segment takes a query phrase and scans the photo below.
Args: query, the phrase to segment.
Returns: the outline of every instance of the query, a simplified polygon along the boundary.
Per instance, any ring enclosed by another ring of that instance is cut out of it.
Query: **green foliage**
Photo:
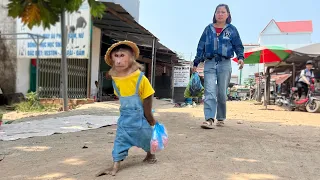
[[[55,105],[43,105],[41,104],[37,94],[35,92],[31,92],[27,94],[26,97],[27,100],[23,102],[19,103],[15,105],[15,109],[20,112],[40,112],[53,110],[54,106]]]
[[[42,25],[44,29],[48,28],[49,29],[51,25],[55,25],[60,20],[60,16],[64,9],[66,11],[69,13],[72,13],[79,10],[84,0],[9,0],[8,9],[8,15],[14,18],[21,18],[23,23],[27,25],[30,29],[34,26],[38,26]],[[104,13],[106,8],[104,4],[95,0],[87,0],[90,7],[90,11],[93,17],[101,18]]]
[[[255,85],[255,79],[253,78],[250,78],[246,79],[244,83],[246,87],[251,87]]]
[[[174,51],[177,55],[177,57],[181,59],[185,59],[183,53],[175,51]]]
[[[95,0],[88,0],[88,3],[90,7],[91,7],[90,12],[92,16],[98,18],[102,18],[104,13],[106,9],[105,5],[103,3],[99,2],[98,2]]]

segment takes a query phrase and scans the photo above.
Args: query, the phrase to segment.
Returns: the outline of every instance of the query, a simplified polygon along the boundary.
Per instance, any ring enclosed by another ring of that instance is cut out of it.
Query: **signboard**
[[[84,59],[89,58],[90,40],[90,19],[91,21],[90,9],[87,1],[84,1],[82,5],[78,11],[71,14],[66,13],[66,23],[68,35],[67,46],[67,58],[82,58]],[[61,58],[61,23],[59,22],[54,26],[49,29],[44,30],[42,26],[36,27],[36,26],[30,29],[25,25],[21,22],[21,19],[17,19],[17,33],[29,33],[42,35],[46,38],[39,47],[39,58]],[[18,54],[18,58],[34,58],[38,55],[37,49],[37,45],[34,40],[30,36],[30,39],[17,41]]]
[[[174,66],[173,76],[174,82],[174,87],[187,87],[188,84],[190,79],[190,66]]]

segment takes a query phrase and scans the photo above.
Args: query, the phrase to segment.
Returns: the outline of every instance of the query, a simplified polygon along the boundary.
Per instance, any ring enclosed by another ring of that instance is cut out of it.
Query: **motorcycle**
[[[296,87],[292,87],[291,89],[289,98],[281,102],[286,106],[287,106],[290,111],[293,111],[297,109],[302,109],[308,111],[306,112],[314,113],[320,111],[320,99],[316,97],[313,96],[314,91],[315,93],[315,88],[314,83],[315,85],[315,80],[314,77],[311,81],[310,86],[309,86],[306,98],[302,99],[299,98],[298,92],[298,88]]]
[[[276,95],[276,97],[275,104],[279,106],[283,106],[283,103],[284,105],[287,101],[286,96],[285,98],[285,94],[280,94],[282,95]]]

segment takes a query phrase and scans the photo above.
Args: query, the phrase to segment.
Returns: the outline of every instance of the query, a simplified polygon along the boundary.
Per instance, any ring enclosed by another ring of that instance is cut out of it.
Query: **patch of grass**
[[[31,92],[26,95],[26,101],[21,102],[15,105],[15,110],[17,110],[19,112],[39,112],[52,111],[57,107],[54,105],[43,105],[41,104],[37,94],[35,92]]]

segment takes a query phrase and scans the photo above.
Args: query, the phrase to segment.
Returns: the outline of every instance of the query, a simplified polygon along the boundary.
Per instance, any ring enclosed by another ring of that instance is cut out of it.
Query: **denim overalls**
[[[150,143],[152,135],[153,130],[146,119],[144,115],[144,111],[142,102],[139,95],[139,88],[141,80],[144,74],[145,73],[141,72],[137,81],[136,90],[134,95],[125,97],[121,96],[119,89],[118,89],[115,84],[112,80],[113,87],[119,96],[121,106],[120,107],[120,116],[118,120],[117,127],[116,137],[114,143],[113,151],[112,154],[114,162],[118,162],[124,160],[128,155],[128,149],[134,146],[141,148],[148,153],[150,150]]]

